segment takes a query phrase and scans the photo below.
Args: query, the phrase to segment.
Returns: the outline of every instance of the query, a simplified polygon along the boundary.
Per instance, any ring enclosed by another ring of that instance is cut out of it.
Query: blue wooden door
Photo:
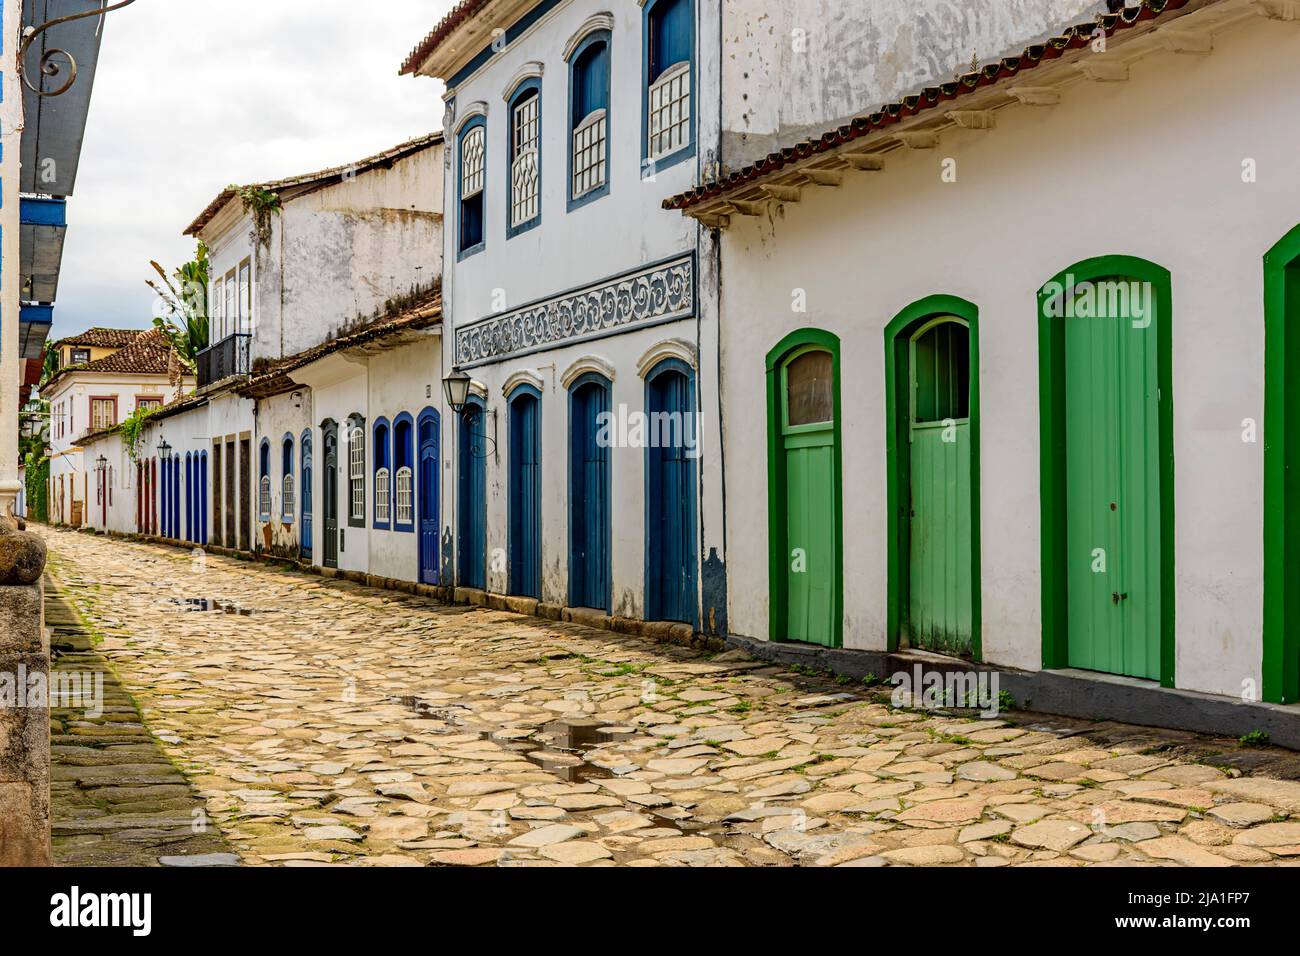
[[[509,590],[511,594],[540,598],[541,555],[540,550],[540,407],[539,394],[529,386],[519,386],[510,404],[509,494]]]
[[[484,440],[485,412],[480,399],[471,398],[459,420],[460,436],[460,466],[458,528],[459,538],[459,583],[464,586],[483,589],[485,585],[486,561],[486,495],[485,466],[486,444]]]
[[[609,384],[601,377],[590,374],[578,379],[570,393],[570,601],[571,605],[610,610],[610,502],[609,447],[600,440],[600,417],[609,412]]]
[[[695,499],[696,491],[695,468],[696,442],[693,385],[688,365],[673,359],[659,364],[647,380],[646,408],[651,423],[646,459],[646,619],[696,623],[695,577]]]
[[[177,455],[173,457],[172,470],[172,488],[171,503],[172,507],[171,528],[173,538],[180,539],[180,492],[181,486],[180,467],[181,457]]]
[[[437,585],[440,580],[439,545],[440,506],[439,488],[440,426],[437,412],[427,408],[420,416],[417,428],[418,450],[418,493],[420,582]]]
[[[191,454],[187,453],[185,459],[185,537],[187,541],[193,541],[194,531],[193,525],[194,483],[194,477],[193,460]]]
[[[199,457],[199,500],[197,504],[200,525],[198,537],[199,543],[206,546],[208,542],[208,452],[202,451]]]
[[[301,483],[300,495],[301,505],[300,538],[300,558],[309,561],[312,555],[313,535],[313,460],[311,431],[307,430],[303,433],[300,444],[301,461],[300,465]]]

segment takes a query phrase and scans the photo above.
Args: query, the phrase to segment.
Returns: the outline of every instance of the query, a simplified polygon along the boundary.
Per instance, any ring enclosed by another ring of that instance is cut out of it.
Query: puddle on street
[[[175,598],[169,599],[174,603],[181,605],[187,611],[205,612],[213,611],[242,616],[250,616],[254,613],[252,609],[242,607],[234,602],[205,597],[203,598]]]

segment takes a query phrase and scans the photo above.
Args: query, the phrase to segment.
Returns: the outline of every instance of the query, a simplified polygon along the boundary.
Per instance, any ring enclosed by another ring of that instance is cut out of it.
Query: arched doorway
[[[481,589],[486,588],[486,457],[488,453],[485,429],[486,410],[482,397],[470,396],[459,419],[459,449],[460,465],[458,515],[459,551],[458,583],[464,586]]]
[[[541,473],[540,391],[532,385],[520,384],[511,392],[509,400],[509,497],[508,502],[509,542],[509,593],[541,599]]]
[[[570,386],[569,545],[569,598],[570,605],[609,610],[611,601],[610,544],[610,489],[609,442],[600,440],[600,423],[610,407],[610,381],[596,372],[587,372],[578,377]]]
[[[324,466],[322,488],[324,533],[322,563],[324,567],[338,567],[338,426],[335,421],[328,419],[321,424],[324,456]]]
[[[1076,264],[1049,281],[1039,293],[1044,667],[1074,667],[1154,680],[1173,687],[1174,671],[1172,393],[1170,339],[1170,280],[1168,271],[1144,260],[1123,256],[1106,256]]]
[[[889,557],[888,637],[890,650],[904,645],[956,656],[980,658],[978,343],[977,310],[973,304],[952,296],[936,295],[920,300],[901,312],[885,330],[886,363]]]
[[[313,541],[313,487],[314,473],[311,428],[302,431],[300,442],[300,559],[310,561],[312,557]]]
[[[767,354],[767,377],[769,450],[769,633],[773,640],[800,641],[838,647],[842,642],[841,419],[839,393],[839,340],[832,333],[806,328],[790,334]]]
[[[646,455],[646,527],[645,618],[696,623],[696,458],[698,453],[693,370],[681,359],[665,359],[654,366],[646,377],[646,410],[649,421]]]
[[[420,414],[417,422],[418,466],[419,562],[421,583],[438,584],[441,580],[439,553],[440,497],[439,463],[440,459],[440,418],[437,411],[427,407]]]

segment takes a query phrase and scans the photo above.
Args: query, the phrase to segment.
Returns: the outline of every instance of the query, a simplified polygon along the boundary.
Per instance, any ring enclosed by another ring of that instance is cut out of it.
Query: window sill
[[[395,524],[392,530],[396,532],[405,533],[414,533],[414,524]]]
[[[679,147],[673,152],[657,158],[644,157],[642,161],[641,182],[654,182],[645,174],[652,168],[655,175],[668,169],[695,155],[695,143],[693,139],[691,141]]]
[[[541,222],[540,214],[517,226],[507,226],[506,240],[527,232],[539,226]]]
[[[576,198],[569,198],[567,208],[571,212],[609,194],[609,184],[607,180],[605,184],[589,191]]]
[[[458,262],[484,251],[486,244],[485,240],[474,245],[458,251],[457,258]]]

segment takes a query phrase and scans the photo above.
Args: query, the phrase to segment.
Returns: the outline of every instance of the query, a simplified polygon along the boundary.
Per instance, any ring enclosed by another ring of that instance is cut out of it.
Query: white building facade
[[[913,649],[1034,673],[1068,674],[1084,681],[1065,706],[1104,715],[1106,702],[1147,687],[1215,694],[1225,701],[1294,703],[1300,693],[1300,631],[1284,600],[1294,570],[1285,536],[1294,480],[1286,468],[1287,327],[1300,255],[1300,185],[1284,172],[1299,145],[1294,126],[1272,120],[1293,95],[1276,73],[1300,63],[1295,11],[1285,3],[1151,1],[1028,50],[886,107],[668,202],[721,232],[725,438],[728,468],[729,620],[733,636],[878,653]]]
[[[471,378],[465,410],[444,423],[445,538],[454,541],[455,582],[467,595],[510,595],[551,615],[667,621],[718,633],[724,613],[716,365],[716,322],[699,293],[713,258],[705,229],[661,211],[662,198],[691,185],[717,152],[718,69],[716,18],[704,0],[660,0],[643,3],[568,2],[461,4],[412,54],[403,71],[445,80],[448,154],[444,248],[445,369]]]

